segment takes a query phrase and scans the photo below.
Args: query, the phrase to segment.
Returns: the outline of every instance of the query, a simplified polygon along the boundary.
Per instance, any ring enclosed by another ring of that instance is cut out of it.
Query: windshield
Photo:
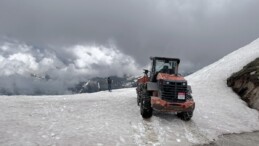
[[[156,64],[155,71],[158,72],[162,72],[171,74],[175,74],[176,72],[177,63],[176,61],[168,60],[156,60]]]

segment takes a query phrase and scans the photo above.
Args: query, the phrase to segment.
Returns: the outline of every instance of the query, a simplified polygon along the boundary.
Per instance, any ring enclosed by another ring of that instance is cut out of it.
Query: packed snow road
[[[129,89],[115,90],[111,93],[107,92],[66,96],[57,96],[27,97],[20,96],[16,97],[4,96],[0,97],[0,107],[2,112],[0,114],[0,145],[24,145],[28,146],[39,145],[114,145],[190,145],[194,143],[203,143],[208,141],[204,135],[199,130],[194,121],[186,122],[182,121],[172,114],[165,114],[155,113],[153,117],[149,120],[143,120],[139,113],[139,108],[136,103],[136,98],[134,95],[135,89]]]
[[[210,124],[210,120],[204,121],[202,126],[195,119],[199,117],[199,112],[195,112],[194,119],[189,122],[185,122],[179,119],[173,114],[167,114],[155,112],[153,117],[149,120],[143,120],[139,113],[139,108],[136,103],[135,88],[130,89],[114,90],[112,93],[104,91],[99,93],[63,96],[0,96],[0,107],[2,112],[0,114],[0,145],[22,145],[26,146],[43,145],[98,145],[96,146],[107,145],[109,146],[118,145],[188,145],[209,143],[212,139],[210,134],[213,130],[204,131],[201,127],[214,127]]]

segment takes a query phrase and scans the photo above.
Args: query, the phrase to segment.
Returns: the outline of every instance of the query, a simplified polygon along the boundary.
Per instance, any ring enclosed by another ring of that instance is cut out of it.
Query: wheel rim
[[[184,119],[188,119],[192,116],[192,112],[185,112],[185,114],[183,114]]]

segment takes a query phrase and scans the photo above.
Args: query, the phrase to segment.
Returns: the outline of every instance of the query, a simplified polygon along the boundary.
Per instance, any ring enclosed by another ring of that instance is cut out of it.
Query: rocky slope
[[[73,94],[82,93],[91,93],[101,91],[108,90],[107,79],[108,78],[100,77],[96,77],[87,81],[83,81],[79,83],[74,87],[69,89],[70,90],[71,90]],[[112,76],[110,77],[112,80],[112,89],[118,89],[125,88],[136,87],[136,85],[137,77],[131,76],[124,76],[122,77]]]
[[[228,78],[227,83],[229,87],[233,87],[232,88],[243,100],[247,102],[249,106],[258,110],[259,110],[259,58],[256,59],[245,66],[244,65],[243,69],[238,72],[235,73]]]

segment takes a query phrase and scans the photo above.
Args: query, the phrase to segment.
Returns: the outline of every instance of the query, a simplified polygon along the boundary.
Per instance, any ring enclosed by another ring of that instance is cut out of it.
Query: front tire
[[[137,95],[137,104],[139,107],[140,103],[140,97],[141,96]]]
[[[177,113],[177,116],[183,120],[184,121],[188,121],[192,118],[193,114],[193,111],[187,111],[185,112]]]
[[[153,110],[151,106],[150,100],[146,99],[142,99],[140,106],[140,112],[141,114],[144,119],[148,119],[148,118],[152,117]]]

